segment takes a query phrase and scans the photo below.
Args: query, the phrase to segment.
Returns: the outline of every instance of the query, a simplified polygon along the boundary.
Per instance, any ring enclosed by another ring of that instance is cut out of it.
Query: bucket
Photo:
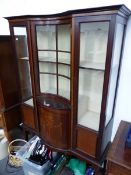
[[[22,139],[17,139],[13,140],[13,141],[9,143],[8,150],[9,155],[8,160],[8,164],[15,167],[19,167],[22,166],[22,162],[23,163],[21,159],[16,156],[17,150],[18,152],[21,148],[22,147],[27,143],[27,141]]]

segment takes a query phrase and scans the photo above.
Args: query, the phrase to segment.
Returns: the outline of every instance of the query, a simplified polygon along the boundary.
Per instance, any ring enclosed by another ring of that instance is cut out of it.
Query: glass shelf
[[[95,63],[85,61],[81,61],[80,64],[80,68],[87,68],[99,70],[103,70],[104,72],[105,68],[105,63],[97,63],[99,62]]]
[[[47,62],[56,63],[56,62],[55,58],[47,57],[39,57],[39,62]]]
[[[23,103],[33,107],[34,106],[33,102],[33,98],[32,98],[28,100]]]
[[[29,61],[29,57],[22,57],[18,59],[25,60]]]

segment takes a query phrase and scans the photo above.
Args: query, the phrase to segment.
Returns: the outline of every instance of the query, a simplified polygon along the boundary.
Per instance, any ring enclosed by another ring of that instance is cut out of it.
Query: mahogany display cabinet
[[[100,164],[109,147],[113,122],[113,117],[117,87],[119,75],[125,32],[127,21],[131,11],[123,5],[117,5],[115,6],[103,7],[68,11],[63,13],[47,15],[33,15],[6,17],[9,21],[11,34],[18,65],[19,83],[21,94],[21,106],[24,126],[28,129],[33,131],[40,135],[47,146],[53,149],[71,154],[84,159],[96,166]]]

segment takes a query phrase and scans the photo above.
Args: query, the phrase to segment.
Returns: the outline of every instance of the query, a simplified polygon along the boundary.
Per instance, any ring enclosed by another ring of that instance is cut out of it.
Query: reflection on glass
[[[112,113],[114,101],[116,85],[119,65],[120,56],[122,43],[123,33],[124,29],[124,25],[120,24],[117,24],[116,29],[116,35],[114,44],[113,55],[110,74],[109,88],[107,101],[106,114],[106,121],[105,125],[107,125],[110,120],[112,116]]]
[[[78,106],[78,124],[89,128],[97,131],[99,130],[99,126],[101,107],[102,96],[103,88],[104,74],[106,55],[107,45],[109,26],[109,22],[94,22],[90,23],[81,23],[80,26],[80,53],[79,74],[79,85]]]
[[[98,130],[99,126],[100,112],[101,108],[102,92],[103,86],[104,72],[102,71],[97,71],[81,69],[79,71],[79,88],[78,107],[78,124],[82,125],[95,130]]]
[[[66,51],[70,51],[70,25],[58,25],[58,50]]]
[[[58,62],[65,63],[66,64],[70,64],[70,53],[62,52],[58,52]]]
[[[56,52],[54,51],[38,51],[38,57],[39,61],[45,61],[56,62]]]
[[[13,30],[14,28],[15,43],[16,49],[16,53],[18,60],[18,65],[20,78],[20,82],[21,90],[22,100],[26,100],[32,97],[32,91],[31,82],[30,71],[30,67],[28,53],[27,38],[26,27],[14,27]]]
[[[42,72],[45,73],[55,73],[56,75],[56,64],[43,62],[39,62],[39,70],[42,74]]]
[[[14,27],[13,30],[14,28],[15,42],[16,50],[17,58],[27,59],[28,61],[28,53],[27,38],[26,27]]]
[[[81,23],[80,28],[80,66],[83,67],[100,69],[104,70],[105,66],[106,55],[107,43],[109,26],[109,22],[96,22],[92,23]]]
[[[70,99],[70,80],[64,77],[60,76],[58,76],[58,83],[59,95],[64,97],[68,99]]]
[[[58,64],[58,74],[64,75],[65,76],[70,77],[70,66],[61,64]]]
[[[36,27],[37,37],[37,44],[38,50],[56,50],[56,26],[54,25],[45,25],[43,26],[38,26]]]
[[[56,82],[57,78],[56,80],[56,75],[46,74],[41,74],[40,72],[40,89],[42,93],[48,93],[57,94],[57,80]]]
[[[36,26],[37,47],[38,51],[39,70],[40,82],[40,87],[41,93],[51,93],[63,96],[64,97],[70,99],[70,78],[69,80],[70,74],[70,25],[66,24],[54,25],[50,24],[52,25],[42,25]],[[63,76],[68,76],[66,77]]]

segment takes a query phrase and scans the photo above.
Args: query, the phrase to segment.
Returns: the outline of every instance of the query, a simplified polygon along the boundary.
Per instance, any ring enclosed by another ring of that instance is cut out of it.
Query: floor
[[[10,167],[12,166],[8,165],[8,157],[5,158],[1,160],[0,161],[0,175],[11,175],[9,174],[14,175],[24,175],[24,171],[23,171],[22,167],[18,168]]]

